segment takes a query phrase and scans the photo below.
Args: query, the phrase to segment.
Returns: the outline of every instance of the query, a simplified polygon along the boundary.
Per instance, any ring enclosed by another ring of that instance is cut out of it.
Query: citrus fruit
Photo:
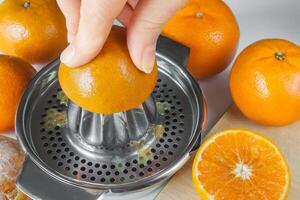
[[[0,115],[0,132],[5,131],[12,130],[14,126],[14,120],[17,107],[20,99],[27,85],[35,73],[34,69],[31,65],[24,61],[19,58],[4,55],[0,55]]]
[[[126,30],[123,28],[114,26],[103,48],[98,56],[88,64],[75,68],[70,68],[62,63],[59,67],[59,72],[58,76],[60,84],[67,97],[71,99],[75,103],[86,110],[97,113],[108,114],[124,111],[138,106],[148,98],[153,90],[156,83],[158,71],[157,66],[154,67],[153,71],[149,74],[142,72],[135,67],[129,55],[126,42]]]
[[[188,69],[195,78],[200,79],[205,78],[223,71],[233,59],[238,46],[239,36],[239,27],[234,15],[228,6],[221,0],[189,0],[187,4],[180,10],[177,13],[163,28],[162,34],[185,45],[191,49]]]
[[[241,52],[233,66],[230,77],[230,88],[233,99],[237,106],[246,117],[259,123],[267,125],[277,126],[289,124],[300,119],[300,47],[288,41],[279,39],[266,39],[254,43]]]
[[[16,56],[22,58],[32,64],[43,64],[48,62],[59,56],[60,52],[67,46],[67,32],[64,17],[59,8],[55,0],[16,0],[12,1],[8,0],[0,1],[0,51],[6,54]]]
[[[290,186],[290,172],[286,161],[278,147],[268,139],[258,134],[251,131],[239,129],[229,129],[215,134],[206,140],[199,149],[194,160],[192,172],[194,185],[198,193],[202,200],[208,200],[212,199],[217,200],[263,200],[267,199],[272,200],[281,200],[286,199]]]

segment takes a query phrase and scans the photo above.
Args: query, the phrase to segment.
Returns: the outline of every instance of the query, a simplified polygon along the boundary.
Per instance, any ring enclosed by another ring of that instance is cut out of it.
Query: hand
[[[87,63],[99,54],[109,34],[114,19],[117,19],[127,27],[127,42],[130,55],[137,68],[147,73],[152,71],[155,59],[156,42],[159,35],[164,24],[175,14],[177,10],[183,6],[186,0],[57,0],[60,7],[66,18],[68,33],[68,40],[70,44],[61,55],[62,62],[71,67],[79,66]]]

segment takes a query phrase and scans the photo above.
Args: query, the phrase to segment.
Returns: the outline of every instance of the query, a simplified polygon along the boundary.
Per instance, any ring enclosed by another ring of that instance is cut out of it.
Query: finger
[[[138,3],[132,16],[128,28],[127,41],[131,57],[136,66],[141,70],[149,74],[152,71],[155,59],[155,55],[156,43],[158,37],[164,24],[175,14],[177,10],[183,6],[186,0],[172,0],[172,4],[168,1],[154,0],[140,0]]]
[[[126,3],[123,9],[117,18],[122,24],[122,26],[123,24],[126,28],[127,26],[128,25],[130,20],[133,13],[133,8],[127,3]]]
[[[68,32],[68,41],[70,44],[75,37],[78,29],[78,28],[80,13],[80,7],[81,1],[79,0],[57,0],[57,2],[66,19],[66,24]]]
[[[118,15],[120,13],[126,2],[126,0],[111,0],[107,1],[85,0],[81,0],[80,18],[78,31],[76,37],[73,42],[61,55],[61,59],[67,66],[71,67],[75,67],[80,66],[87,63],[91,60],[98,55],[104,44],[110,31],[113,21]]]
[[[134,10],[139,0],[128,0],[127,2]]]

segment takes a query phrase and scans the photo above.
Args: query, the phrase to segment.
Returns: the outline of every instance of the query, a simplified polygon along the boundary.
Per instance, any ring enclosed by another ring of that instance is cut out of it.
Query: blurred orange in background
[[[189,47],[191,51],[188,67],[189,70],[196,79],[202,79],[216,74],[224,70],[230,63],[234,57],[238,46],[239,38],[239,27],[234,15],[228,6],[222,0],[189,0],[187,4],[164,26],[162,34]]]
[[[45,64],[58,57],[67,44],[67,32],[64,17],[59,8],[55,0],[15,0],[13,1],[2,1],[0,4],[0,51],[8,55],[13,55],[22,58],[32,64]]]

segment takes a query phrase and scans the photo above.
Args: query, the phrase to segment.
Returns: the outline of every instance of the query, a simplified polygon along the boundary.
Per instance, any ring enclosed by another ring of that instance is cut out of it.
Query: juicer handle
[[[166,37],[161,35],[162,36],[159,36],[157,43],[157,50],[156,48],[157,53],[161,54],[168,58],[170,58],[174,61],[180,66],[187,67],[189,59],[190,51],[191,50],[187,47],[181,44]]]
[[[27,156],[24,162],[23,167],[17,179],[17,185],[20,190],[26,194],[32,199],[39,200],[65,200],[69,199],[76,200],[95,200],[101,198],[101,195],[105,193],[105,191],[99,193],[99,190],[95,191],[96,190],[88,190],[65,183],[59,181],[51,177],[43,172],[39,167],[35,165],[31,159]]]

